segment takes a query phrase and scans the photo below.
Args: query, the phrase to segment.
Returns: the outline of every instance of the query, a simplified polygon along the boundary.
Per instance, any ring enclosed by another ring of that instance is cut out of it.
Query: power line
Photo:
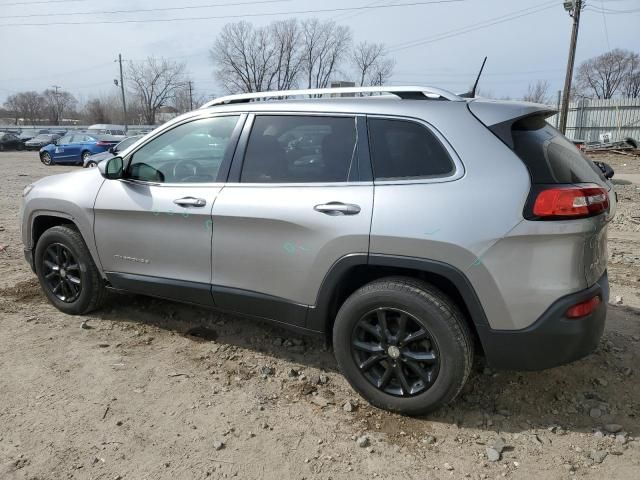
[[[50,17],[55,16],[89,15],[104,14],[122,14],[131,13],[154,12],[159,12],[179,10],[199,9],[206,8],[249,5],[263,4],[280,3],[294,1],[292,0],[254,0],[252,1],[236,2],[216,4],[197,5],[193,6],[167,7],[144,9],[122,10],[100,11],[77,12],[61,13],[27,14],[21,15],[14,15],[4,16],[3,19],[12,18]]]
[[[602,14],[602,18],[603,22],[605,36],[608,50],[612,50],[610,45],[608,29],[605,11],[603,10]],[[604,9],[604,2],[601,0],[601,4],[603,9]]]
[[[26,26],[38,26],[43,27],[57,25],[84,25],[107,24],[142,23],[189,21],[220,19],[258,17],[263,17],[285,15],[295,15],[317,13],[328,13],[380,9],[402,7],[418,6],[436,4],[446,4],[463,2],[468,0],[432,0],[428,1],[420,1],[389,5],[351,7],[316,9],[293,11],[270,12],[262,13],[248,13],[224,15],[156,19],[122,20],[88,21],[64,22],[31,23],[9,24],[0,24],[3,27]]]
[[[432,36],[401,43],[391,47],[387,52],[392,53],[406,49],[431,43],[485,28],[519,18],[544,11],[554,7],[557,3],[552,1],[535,7],[531,7],[470,25],[445,32]]]
[[[76,2],[74,3],[87,1],[89,0],[45,0],[47,1],[25,2],[16,2],[6,3],[0,4],[0,6],[16,6],[20,5],[24,6],[44,4],[67,3]]]

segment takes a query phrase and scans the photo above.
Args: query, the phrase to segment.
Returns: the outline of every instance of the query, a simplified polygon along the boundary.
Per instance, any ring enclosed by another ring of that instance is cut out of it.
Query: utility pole
[[[566,131],[566,127],[569,103],[575,58],[575,54],[579,29],[580,15],[583,5],[583,0],[566,0],[563,5],[573,19],[573,23],[567,67],[562,100],[562,105],[560,113],[559,130],[563,135]]]
[[[190,79],[188,82],[189,89],[190,105],[190,110],[193,110],[193,103],[192,86],[192,82]]]
[[[559,126],[559,122],[561,103],[562,95],[562,91],[558,89],[557,96],[557,108],[558,112],[556,115],[555,123],[555,127],[558,128]]]
[[[122,98],[123,109],[124,121],[124,129],[126,134],[128,128],[127,121],[127,115],[124,84],[123,78],[122,57],[119,53],[118,58],[119,65],[120,81],[119,80],[120,85]],[[117,80],[115,83],[117,84]]]

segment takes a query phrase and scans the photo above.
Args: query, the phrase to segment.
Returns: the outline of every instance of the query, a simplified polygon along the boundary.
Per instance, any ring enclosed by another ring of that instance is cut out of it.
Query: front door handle
[[[330,203],[315,205],[314,210],[322,213],[333,216],[342,215],[354,215],[358,214],[361,210],[360,206],[353,204],[347,204],[340,202],[328,202]]]
[[[206,200],[201,198],[187,197],[176,199],[173,201],[177,205],[184,207],[204,207],[206,204]]]

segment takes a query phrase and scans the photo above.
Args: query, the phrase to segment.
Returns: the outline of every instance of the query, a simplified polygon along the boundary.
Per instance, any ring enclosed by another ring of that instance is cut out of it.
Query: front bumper
[[[518,331],[494,330],[488,327],[478,326],[478,332],[489,366],[500,369],[517,370],[540,370],[565,364],[581,358],[593,352],[596,348],[604,330],[609,294],[608,276],[606,270],[602,277],[588,289],[563,297],[553,303],[541,317],[531,326]],[[602,302],[590,315],[577,319],[566,319],[565,314],[568,308],[597,294],[601,296]]]

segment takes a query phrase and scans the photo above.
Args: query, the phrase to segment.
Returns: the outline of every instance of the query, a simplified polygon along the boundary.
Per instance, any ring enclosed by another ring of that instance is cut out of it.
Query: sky
[[[328,19],[351,27],[355,41],[383,42],[397,63],[390,84],[439,86],[459,93],[466,91],[473,82],[484,56],[489,56],[479,89],[488,96],[521,98],[529,84],[539,80],[548,80],[554,97],[563,85],[572,20],[562,6],[562,0],[324,0],[160,0],[146,1],[124,0],[0,0],[0,103],[16,91],[43,90],[55,84],[71,92],[82,102],[95,95],[112,93],[115,88],[113,81],[118,75],[117,57],[120,52],[125,60],[141,60],[148,56],[163,56],[185,63],[197,93],[210,97],[225,94],[215,80],[208,52],[221,28],[227,23],[244,20],[260,25],[290,17]],[[575,65],[615,47],[640,52],[640,0],[587,0],[587,8],[582,14]],[[152,11],[124,13],[139,9]]]

